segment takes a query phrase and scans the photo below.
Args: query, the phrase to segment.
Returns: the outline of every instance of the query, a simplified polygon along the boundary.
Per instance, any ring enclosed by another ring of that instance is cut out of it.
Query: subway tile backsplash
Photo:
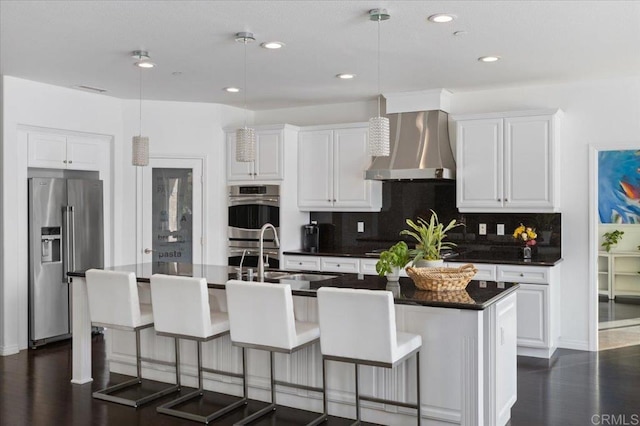
[[[410,218],[414,220],[418,217],[429,219],[431,208],[437,213],[441,222],[448,222],[454,218],[466,226],[456,228],[448,233],[449,240],[456,243],[461,247],[479,245],[502,246],[520,245],[511,236],[515,228],[521,224],[536,228],[539,248],[561,252],[561,214],[519,213],[459,213],[455,205],[455,181],[431,181],[383,182],[383,207],[381,212],[371,213],[339,212],[311,212],[311,220],[319,221],[320,229],[320,250],[360,247],[370,249],[387,247],[392,243],[406,238],[399,235],[400,230],[407,228],[405,219]],[[497,235],[498,224],[504,224],[504,236]],[[486,235],[480,235],[479,230],[480,224],[486,224]],[[364,222],[364,232],[358,233],[358,222]]]

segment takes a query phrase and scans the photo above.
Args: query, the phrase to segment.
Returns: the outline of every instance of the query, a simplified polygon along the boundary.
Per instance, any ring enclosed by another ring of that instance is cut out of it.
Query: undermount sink
[[[267,279],[280,279],[288,276],[291,275],[290,273],[281,271],[265,271],[264,274],[264,278]]]

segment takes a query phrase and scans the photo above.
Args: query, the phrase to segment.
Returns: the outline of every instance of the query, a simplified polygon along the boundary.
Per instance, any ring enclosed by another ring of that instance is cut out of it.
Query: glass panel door
[[[192,169],[152,168],[152,258],[154,262],[161,261],[169,261],[181,263],[193,263],[193,220],[193,184],[193,174]]]
[[[202,187],[201,182],[202,168],[201,161],[197,159],[150,159],[149,167],[142,168],[142,200],[141,211],[142,240],[140,257],[142,262],[170,262],[203,264],[202,249],[203,234],[202,217]]]

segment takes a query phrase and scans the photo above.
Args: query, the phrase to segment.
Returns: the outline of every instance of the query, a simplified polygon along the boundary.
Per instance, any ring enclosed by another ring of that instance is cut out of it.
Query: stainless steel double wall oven
[[[276,185],[231,185],[228,189],[228,256],[229,266],[239,266],[244,252],[243,266],[258,266],[260,230],[265,223],[272,223],[279,233],[280,217],[280,187]],[[278,268],[280,264],[279,250],[275,243],[273,231],[267,228],[264,235],[264,253],[268,258],[269,267]]]

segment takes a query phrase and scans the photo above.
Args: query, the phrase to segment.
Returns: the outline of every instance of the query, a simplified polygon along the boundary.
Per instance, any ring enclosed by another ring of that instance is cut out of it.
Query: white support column
[[[75,277],[71,279],[72,303],[72,376],[71,383],[76,384],[84,384],[92,381],[91,370],[91,328],[86,281],[84,278]]]

